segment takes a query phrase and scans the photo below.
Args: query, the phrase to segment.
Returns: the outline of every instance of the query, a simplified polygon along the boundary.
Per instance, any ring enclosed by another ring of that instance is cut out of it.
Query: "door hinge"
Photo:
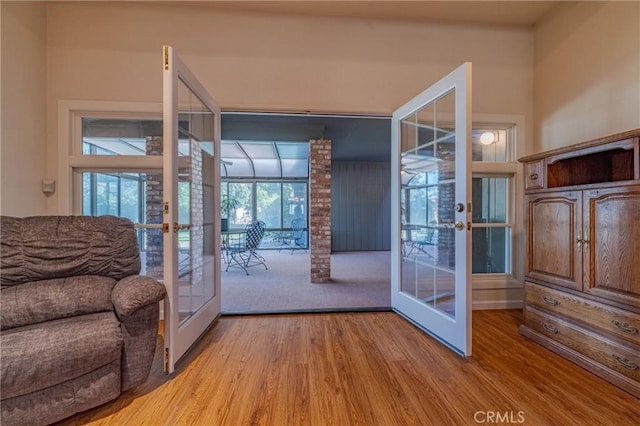
[[[163,223],[162,226],[162,232],[165,233],[169,233],[169,230],[170,228],[168,223]]]
[[[168,53],[169,46],[164,46],[164,70],[169,70],[169,51]]]
[[[169,203],[168,201],[164,201],[163,204],[163,212],[164,214],[168,214],[169,212]]]
[[[167,348],[165,348],[164,355],[164,368],[165,372],[168,372],[169,370],[169,349]]]

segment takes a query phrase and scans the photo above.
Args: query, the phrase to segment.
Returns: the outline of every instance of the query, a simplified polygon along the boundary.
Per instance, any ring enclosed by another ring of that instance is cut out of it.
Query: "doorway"
[[[223,297],[222,313],[246,313],[390,309],[390,118],[332,115],[284,114],[256,114],[227,112],[222,115],[222,144],[254,144],[260,141],[267,146],[274,144],[308,144],[311,139],[331,139],[332,156],[331,281],[325,284],[311,284],[309,274],[308,235],[304,235],[297,247],[283,246],[278,236],[291,231],[289,221],[273,219],[272,227],[267,226],[266,237],[261,246],[260,254],[265,257],[268,269],[261,267],[249,269],[249,276],[242,270],[231,268],[222,274]],[[263,188],[270,186],[278,190],[285,185],[272,175],[266,176],[227,176],[226,181],[235,185],[257,185],[263,181]],[[252,220],[263,220],[274,207],[260,206],[260,199],[244,201],[243,215],[250,210]],[[286,217],[289,200],[283,192],[275,191],[280,194],[281,218]],[[234,159],[225,157],[223,148],[222,163],[233,163]],[[296,184],[305,185],[308,181],[301,179]],[[295,179],[290,176],[281,179]]]

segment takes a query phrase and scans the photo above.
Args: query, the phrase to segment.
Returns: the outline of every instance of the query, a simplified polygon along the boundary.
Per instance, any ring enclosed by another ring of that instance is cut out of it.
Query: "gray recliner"
[[[41,216],[24,218],[0,217],[0,308],[1,422],[3,426],[49,424],[112,400],[147,380],[155,353],[159,319],[159,302],[167,295],[164,286],[152,278],[139,275],[141,266],[135,230],[131,221],[111,216]]]

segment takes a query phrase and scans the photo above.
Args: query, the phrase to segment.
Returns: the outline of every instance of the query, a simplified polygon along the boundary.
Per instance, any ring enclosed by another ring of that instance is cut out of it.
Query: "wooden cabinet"
[[[640,129],[523,158],[525,165],[525,210],[526,247],[524,324],[519,328],[522,334],[577,363],[640,398]]]

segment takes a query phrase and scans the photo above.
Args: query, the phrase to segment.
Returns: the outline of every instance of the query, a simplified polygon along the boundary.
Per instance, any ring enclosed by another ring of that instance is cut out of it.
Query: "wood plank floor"
[[[459,357],[392,312],[275,315],[223,317],[205,334],[172,376],[164,376],[158,351],[150,378],[146,384],[103,406],[62,421],[61,425],[385,425],[472,425],[476,424],[583,425],[631,426],[640,424],[640,400],[519,335],[516,328],[521,322],[521,311],[475,311],[473,315],[473,356],[466,359]]]

